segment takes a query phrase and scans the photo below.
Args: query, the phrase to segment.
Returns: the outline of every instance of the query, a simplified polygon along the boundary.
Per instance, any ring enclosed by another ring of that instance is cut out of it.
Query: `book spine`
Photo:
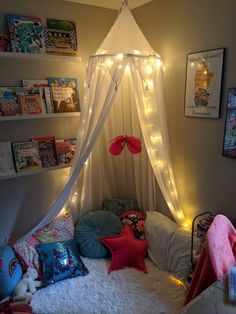
[[[44,94],[45,98],[46,106],[47,113],[54,113],[54,108],[52,103],[51,96],[50,88],[48,87],[44,87]]]

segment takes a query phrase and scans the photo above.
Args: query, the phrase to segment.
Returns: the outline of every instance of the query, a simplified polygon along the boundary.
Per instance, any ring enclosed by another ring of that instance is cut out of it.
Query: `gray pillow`
[[[181,228],[173,221],[167,217],[157,212],[146,212],[145,231],[147,241],[149,247],[148,252],[150,257],[155,264],[162,270],[168,271],[176,275],[181,279],[185,280],[188,272],[191,256],[191,233],[185,231]]]

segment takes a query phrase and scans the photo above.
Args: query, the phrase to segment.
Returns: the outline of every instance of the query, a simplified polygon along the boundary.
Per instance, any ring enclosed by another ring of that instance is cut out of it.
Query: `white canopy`
[[[156,55],[155,51],[152,48],[142,32],[138,26],[129,9],[125,0],[121,9],[121,13],[104,40],[97,51],[95,55],[114,54],[122,53],[125,54],[141,54],[147,56],[152,55]]]
[[[36,230],[47,223],[62,209],[66,202],[70,205],[68,198],[73,199],[75,196],[72,191],[75,182],[89,155],[92,150],[107,117],[117,92],[121,80],[125,71],[129,71],[131,79],[136,106],[143,136],[150,162],[161,191],[175,220],[180,224],[184,226],[184,215],[179,207],[176,187],[172,168],[169,155],[169,146],[168,133],[163,95],[162,63],[159,56],[153,50],[136,23],[125,1],[121,11],[115,23],[95,55],[91,56],[88,64],[84,96],[79,128],[77,145],[70,177],[62,193],[56,201],[44,219],[28,233],[25,237],[31,234]],[[89,193],[85,192],[83,196],[85,201],[89,197]]]

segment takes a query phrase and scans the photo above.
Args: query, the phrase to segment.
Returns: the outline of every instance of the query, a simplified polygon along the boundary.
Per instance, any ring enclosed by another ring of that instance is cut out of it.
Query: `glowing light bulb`
[[[146,68],[146,72],[147,74],[151,74],[152,72],[153,71],[151,66],[147,66]]]
[[[150,80],[146,80],[146,89],[149,90],[153,89],[154,85],[153,80],[149,79]]]
[[[74,195],[71,199],[72,203],[75,203],[76,201],[76,197]]]
[[[191,62],[190,66],[191,64],[192,68],[194,66],[194,62]]]
[[[141,52],[138,50],[134,49],[133,52],[135,55],[139,55]]]
[[[151,136],[151,141],[153,144],[157,144],[161,142],[162,140],[161,134],[156,134]]]
[[[113,64],[114,63],[113,60],[109,59],[106,61],[106,66],[109,67],[111,67]]]
[[[180,211],[179,210],[176,214],[176,217],[179,219],[184,219],[184,216],[182,212]]]
[[[185,220],[182,225],[183,228],[187,230],[190,230],[191,228],[191,224],[189,220]]]
[[[153,108],[151,107],[147,107],[146,109],[145,107],[144,113],[145,111],[145,115],[149,116],[153,111]]]
[[[119,60],[123,60],[124,56],[124,54],[120,53],[116,55],[116,58]]]
[[[130,74],[131,72],[130,66],[128,65],[126,65],[125,70],[125,74]]]
[[[157,160],[157,162],[155,164],[156,167],[161,168],[163,167],[163,162],[161,160]]]
[[[120,69],[124,66],[120,65],[117,65],[119,66],[116,68]]]
[[[74,195],[78,195],[78,192],[74,192]]]
[[[203,75],[208,75],[206,74],[208,73],[206,69],[203,73],[205,74]]]
[[[159,67],[161,67],[162,63],[162,62],[159,58],[155,60],[156,65]]]

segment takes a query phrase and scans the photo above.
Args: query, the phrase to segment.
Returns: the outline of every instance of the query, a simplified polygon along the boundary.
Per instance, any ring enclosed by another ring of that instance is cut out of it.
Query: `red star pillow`
[[[108,247],[112,254],[112,258],[111,263],[109,269],[109,273],[113,271],[122,269],[126,267],[132,267],[143,272],[147,272],[146,266],[144,262],[144,257],[147,251],[147,241],[143,240],[136,239],[133,234],[131,227],[126,223],[119,236],[108,237],[104,237],[100,239],[103,244]]]

